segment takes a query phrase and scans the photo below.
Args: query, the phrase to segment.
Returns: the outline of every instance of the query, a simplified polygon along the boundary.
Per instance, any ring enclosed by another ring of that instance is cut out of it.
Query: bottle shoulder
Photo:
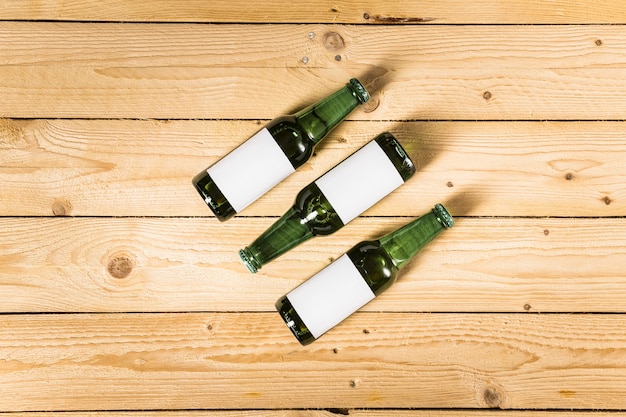
[[[378,240],[367,240],[359,243],[352,247],[347,253],[348,256],[364,279],[377,296],[392,285],[396,278],[398,273],[398,269],[392,259],[384,249]]]
[[[315,145],[310,139],[306,131],[294,115],[286,115],[274,119],[265,126],[269,132],[283,151],[295,169],[303,165],[312,155]]]
[[[315,182],[313,182],[304,187],[298,194],[293,207],[300,217],[302,224],[307,226],[314,235],[328,235],[333,233],[343,227],[344,225],[337,213]]]

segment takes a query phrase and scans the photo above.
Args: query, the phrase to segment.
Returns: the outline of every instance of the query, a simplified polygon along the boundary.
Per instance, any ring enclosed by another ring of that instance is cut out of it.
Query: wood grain
[[[214,410],[156,411],[115,411],[47,412],[46,415],[52,417],[71,417],[79,414],[86,417],[179,417],[183,415],[193,417],[338,417],[344,415],[349,415],[355,417],[496,417],[573,417],[623,417],[626,413],[613,411],[608,412],[596,411],[572,411],[492,410],[469,409],[463,410],[414,410],[398,409],[372,410],[336,408],[325,410],[308,409],[304,410],[250,410],[232,411]],[[15,417],[38,417],[42,413],[34,412],[26,412],[4,413],[0,412],[0,416]]]
[[[393,131],[419,168],[414,177],[365,214],[395,216],[418,215],[436,202],[447,201],[458,215],[517,216],[621,216],[626,206],[626,151],[622,145],[626,125],[622,122],[586,122],[568,123],[534,122],[513,123],[503,122],[344,122],[318,147],[316,156],[297,172],[240,214],[244,216],[278,216],[288,209],[299,190],[383,131]],[[1,184],[0,214],[6,216],[94,215],[100,216],[212,216],[191,185],[191,178],[229,152],[260,128],[264,121],[170,121],[86,120],[0,120],[0,180]]]
[[[0,324],[0,375],[3,391],[0,407],[3,411],[38,410],[158,409],[239,408],[351,408],[462,407],[614,409],[626,407],[626,400],[621,382],[626,378],[623,328],[626,324],[622,315],[576,315],[394,314],[361,313],[351,317],[308,348],[300,347],[276,314],[258,313],[185,314],[81,315],[37,315],[5,316]]]
[[[0,67],[0,91],[3,97],[0,117],[49,118],[267,119],[298,109],[330,93],[355,75],[370,85],[375,97],[366,111],[355,112],[350,117],[357,120],[453,119],[474,120],[590,120],[623,119],[626,102],[624,26],[531,26],[421,27],[297,25],[206,25],[88,24],[1,22],[0,41],[7,45],[5,65]]]
[[[253,276],[240,262],[237,252],[270,225],[274,219],[235,219],[220,225],[217,220],[105,218],[7,219],[0,220],[0,296],[3,312],[119,311],[273,311],[276,300],[360,241],[379,237],[408,222],[410,218],[360,218],[333,235],[308,241],[269,264]],[[455,227],[443,234],[406,267],[397,283],[378,299],[365,307],[367,311],[501,312],[624,312],[626,249],[625,219],[490,219],[460,218]]]
[[[626,9],[621,1],[546,0],[294,1],[255,2],[243,1],[4,0],[0,14],[0,417],[72,416],[111,417],[356,417],[581,417],[626,415],[626,309],[626,187],[625,155],[626,61]],[[333,132],[302,169],[231,221],[219,224],[192,188],[191,177],[233,149],[270,119],[301,108],[329,94],[355,75],[367,84],[373,99]],[[422,251],[391,289],[308,348],[298,345],[272,307],[275,300],[363,239],[381,236],[421,214],[441,201],[457,216],[457,225]],[[235,252],[267,228],[291,203],[297,191],[385,129],[399,137],[419,168],[413,179],[338,233],[305,243],[252,275],[243,268]]]
[[[541,67],[556,69],[622,68],[626,62],[626,43],[623,38],[626,29],[618,25],[518,26],[487,25],[475,26],[371,26],[307,24],[303,25],[246,25],[236,24],[214,25],[97,23],[0,22],[0,37],[6,44],[2,54],[6,64],[45,67],[55,66],[97,68],[104,72],[109,68],[111,73],[116,69],[157,70],[168,67],[195,68],[336,68],[378,65],[382,68],[400,68],[418,65],[422,68],[452,68],[469,70],[473,67],[492,67],[502,69],[537,69]],[[349,58],[350,62],[336,61],[336,54]],[[309,59],[306,65],[299,59],[304,53]]]
[[[140,4],[119,0],[41,0],[26,7],[22,0],[5,0],[0,11],[0,19],[21,20],[136,21],[162,22],[167,21],[192,22],[259,22],[292,23],[315,22],[339,23],[406,24],[475,24],[602,23],[618,24],[626,22],[626,13],[619,2],[604,0],[591,2],[580,0],[554,0],[544,1],[511,0],[504,2],[493,0],[482,0],[465,3],[452,0],[427,0],[418,2],[407,0],[384,2],[373,0],[343,1],[326,1],[283,0],[261,3],[249,0],[215,0],[208,3],[201,0],[190,0],[175,3],[164,0],[146,0]]]

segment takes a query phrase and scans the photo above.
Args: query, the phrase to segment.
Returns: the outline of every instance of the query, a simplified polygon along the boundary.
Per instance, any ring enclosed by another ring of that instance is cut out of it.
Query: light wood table
[[[626,2],[620,0],[402,1],[235,1],[4,0],[0,10],[0,416],[89,416],[324,417],[343,415],[370,417],[596,415],[591,410],[626,411]],[[223,224],[216,220],[191,186],[190,178],[245,140],[270,119],[304,107],[340,88],[353,76],[362,79],[373,94],[371,102],[357,110],[324,141],[308,164],[235,218]],[[422,214],[441,201],[456,216],[458,222],[411,262],[393,288],[308,347],[299,346],[274,309],[274,301],[360,241],[380,236]],[[405,185],[334,235],[311,240],[250,275],[236,254],[285,212],[300,189],[384,130],[396,134],[417,164],[417,173]]]

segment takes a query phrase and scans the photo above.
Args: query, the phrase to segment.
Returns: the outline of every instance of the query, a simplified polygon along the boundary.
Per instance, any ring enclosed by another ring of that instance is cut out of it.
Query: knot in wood
[[[485,388],[483,394],[483,398],[487,406],[493,408],[498,408],[502,406],[504,396],[498,388],[491,386]]]
[[[107,270],[110,275],[115,278],[120,279],[126,278],[133,271],[134,263],[130,256],[119,254],[121,255],[114,255],[109,261],[107,266]]]
[[[335,52],[341,50],[345,47],[345,43],[343,38],[338,32],[330,31],[332,32],[327,32],[324,36],[323,42],[324,46],[327,50]]]
[[[69,201],[65,199],[57,199],[53,202],[52,207],[52,212],[54,216],[65,216],[70,215],[72,208],[72,207]]]

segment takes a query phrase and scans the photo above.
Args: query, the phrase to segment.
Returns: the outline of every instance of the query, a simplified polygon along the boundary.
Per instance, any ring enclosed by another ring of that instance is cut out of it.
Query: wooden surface
[[[201,1],[5,0],[0,11],[0,417],[54,416],[133,417],[331,417],[339,415],[362,417],[509,417],[626,415],[626,11],[625,1],[402,1],[304,2]],[[314,158],[292,176],[231,221],[218,223],[190,185],[191,177],[238,145],[273,117],[297,110],[332,92],[354,75],[368,84],[373,100],[355,112],[318,147]],[[275,300],[363,239],[379,237],[420,215],[440,201],[457,217],[457,223],[410,263],[395,286],[312,345],[300,347],[274,311]],[[397,135],[419,167],[414,178],[338,233],[305,243],[252,275],[239,262],[237,250],[249,243],[290,206],[297,191],[385,129]]]

